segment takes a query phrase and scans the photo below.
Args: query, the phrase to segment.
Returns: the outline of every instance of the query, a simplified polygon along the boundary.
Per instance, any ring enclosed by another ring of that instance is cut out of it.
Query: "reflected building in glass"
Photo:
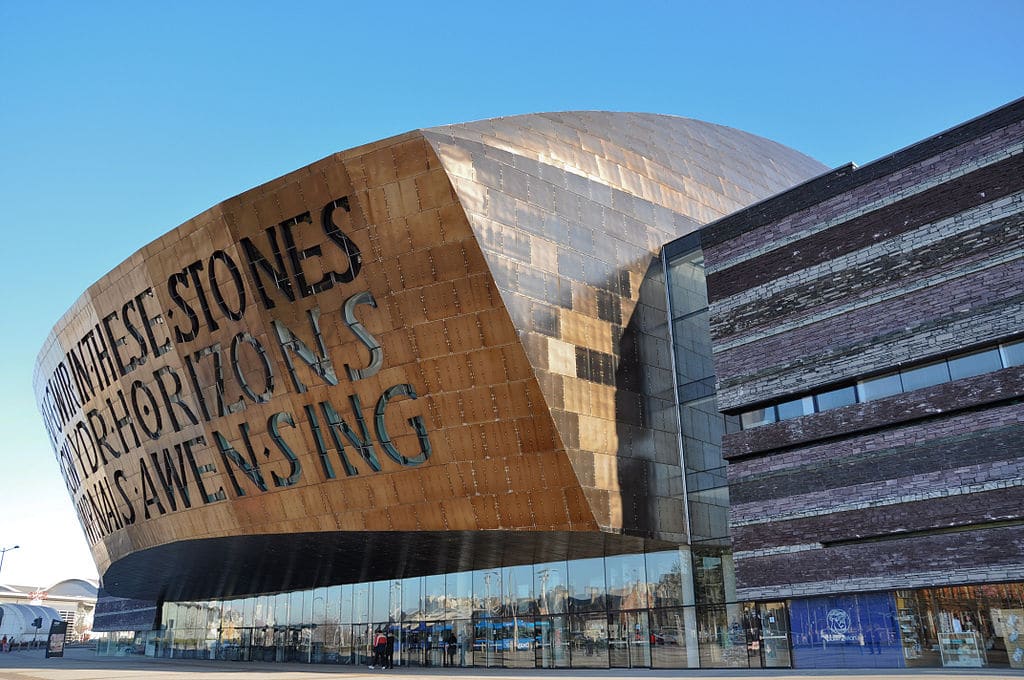
[[[104,652],[234,660],[369,665],[376,632],[388,634],[395,666],[543,668],[735,668],[967,664],[973,639],[989,665],[1014,665],[1009,631],[1022,620],[1018,549],[1004,559],[988,555],[943,581],[929,580],[943,565],[889,579],[883,553],[937,560],[938,552],[884,549],[887,533],[926,547],[936,525],[962,532],[1015,532],[1005,446],[1019,429],[1020,306],[1013,308],[1014,250],[1022,118],[1019,102],[863,168],[827,169],[796,151],[736,130],[669,116],[591,112],[528,115],[422,130],[336,154],[216,206],[146,247],[88,290],[53,330],[37,366],[36,393],[61,469],[108,591]],[[952,441],[967,429],[998,443],[986,472],[965,452],[955,474],[977,471],[966,499],[995,498],[1002,512],[937,512],[903,535],[871,508],[921,508],[878,492],[896,482],[927,498],[938,455],[909,435],[915,418],[933,424]],[[963,266],[979,274],[955,313],[929,336],[893,338],[898,321],[869,310],[911,294],[921,314],[933,286],[947,303]],[[118,612],[136,601],[155,603],[153,620],[117,628]],[[965,197],[936,212],[932,198],[961,185]],[[889,233],[877,226],[896,214],[910,226]],[[978,230],[950,227],[975,218]]]

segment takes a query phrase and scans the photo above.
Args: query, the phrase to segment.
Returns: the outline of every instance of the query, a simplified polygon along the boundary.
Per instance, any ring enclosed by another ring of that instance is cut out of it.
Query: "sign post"
[[[51,622],[46,649],[45,658],[58,657],[63,657],[66,636],[68,624],[65,621],[55,620]]]

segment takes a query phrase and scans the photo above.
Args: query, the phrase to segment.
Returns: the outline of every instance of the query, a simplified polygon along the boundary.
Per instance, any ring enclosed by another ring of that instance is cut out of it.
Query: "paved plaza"
[[[1024,672],[976,669],[955,670],[947,669],[856,671],[834,670],[774,671],[702,670],[557,670],[467,669],[395,669],[384,671],[334,666],[310,666],[301,664],[158,659],[139,657],[121,658],[97,657],[91,649],[68,649],[65,658],[45,659],[42,650],[20,651],[0,655],[0,680],[197,680],[201,678],[226,676],[232,680],[254,680],[271,677],[275,680],[388,677],[398,679],[453,678],[500,680],[504,678],[565,678],[573,680],[588,680],[594,678],[712,678],[716,680],[749,680],[758,678],[789,679],[825,677],[872,680],[895,677],[907,678],[918,677],[930,680],[993,680],[1001,678],[1024,680]]]

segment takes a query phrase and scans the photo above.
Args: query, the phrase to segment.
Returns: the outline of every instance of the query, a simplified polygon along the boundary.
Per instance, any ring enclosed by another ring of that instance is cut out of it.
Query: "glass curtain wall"
[[[699,641],[699,665],[704,668],[761,666],[760,644],[752,649],[747,640],[748,632],[754,635],[759,628],[749,622],[758,620],[737,601],[728,524],[729,502],[725,462],[722,456],[721,444],[724,433],[740,431],[739,418],[720,414],[717,405],[703,253],[700,246],[699,234],[695,233],[674,243],[665,252],[663,258],[668,283],[670,326],[676,375],[676,393],[679,406],[680,440],[693,564],[693,584],[696,602],[695,625]]]
[[[152,632],[146,653],[167,657],[218,659],[228,661],[282,661],[366,666],[372,661],[371,639],[378,629],[392,636],[394,666],[529,668],[591,668],[696,667],[699,662],[690,555],[686,549],[553,562],[355,584],[213,602],[164,603],[162,613],[163,629]]]

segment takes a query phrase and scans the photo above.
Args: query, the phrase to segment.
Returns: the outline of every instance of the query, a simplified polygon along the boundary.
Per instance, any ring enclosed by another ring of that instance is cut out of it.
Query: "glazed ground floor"
[[[365,666],[374,663],[371,641],[379,632],[390,637],[391,664],[400,667],[569,668],[823,668],[976,667],[1024,669],[1024,582],[837,595],[772,602],[734,602],[727,596],[733,592],[731,562],[727,552],[677,550],[515,566],[355,584],[221,601],[164,603],[158,630],[112,633],[99,643],[99,654],[262,662],[270,661]]]

